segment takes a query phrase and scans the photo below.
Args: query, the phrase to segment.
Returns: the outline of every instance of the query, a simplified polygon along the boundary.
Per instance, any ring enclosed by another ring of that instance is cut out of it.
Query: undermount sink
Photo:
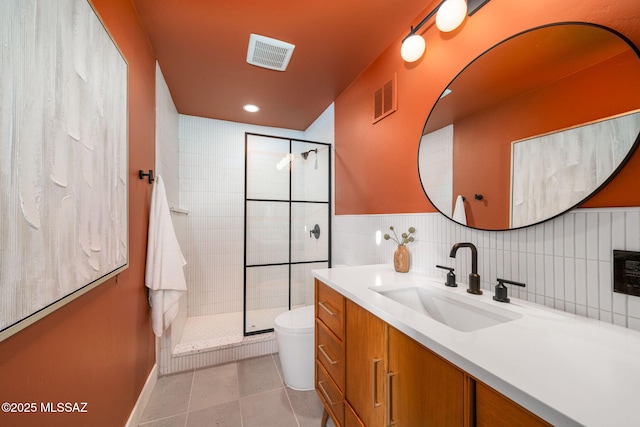
[[[479,301],[471,303],[463,300],[467,299],[454,294],[448,296],[446,292],[424,286],[414,285],[406,286],[389,286],[371,287],[370,289],[388,298],[397,302],[410,309],[427,316],[445,325],[462,332],[470,332],[501,324],[521,318],[521,314],[502,309]]]

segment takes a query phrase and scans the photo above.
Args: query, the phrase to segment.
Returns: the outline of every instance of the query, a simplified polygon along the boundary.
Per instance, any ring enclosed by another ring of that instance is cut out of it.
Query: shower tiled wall
[[[612,293],[612,249],[640,251],[640,208],[578,209],[542,224],[523,229],[501,232],[480,231],[455,224],[437,213],[397,215],[344,215],[334,217],[333,254],[334,264],[360,265],[392,262],[394,244],[388,241],[376,242],[376,232],[387,233],[390,225],[401,231],[413,226],[417,229],[415,242],[409,245],[412,258],[412,269],[445,280],[445,271],[435,268],[436,264],[455,267],[459,283],[466,283],[470,268],[470,251],[463,249],[459,251],[456,260],[449,257],[451,246],[457,242],[472,242],[478,247],[478,267],[483,289],[493,289],[497,277],[525,282],[526,288],[509,288],[510,295],[572,313],[635,329],[640,331],[640,298]]]
[[[178,132],[178,113],[172,99],[167,85],[162,74],[159,64],[156,63],[156,136],[156,175],[161,175],[165,188],[169,205],[175,207],[179,205],[180,199],[178,182],[179,168],[178,157],[179,159]]]
[[[156,62],[156,160],[155,173],[162,177],[168,201],[170,207],[181,207],[178,180],[179,172],[178,113],[172,99],[167,85],[159,66]],[[178,314],[171,325],[168,333],[163,334],[160,344],[160,354],[170,353],[172,348],[179,342],[187,316],[186,303],[186,295],[180,298]],[[171,217],[181,248],[184,248],[184,242],[182,238],[186,229],[187,215],[173,213]]]
[[[188,315],[193,316],[242,311],[243,304],[244,210],[244,154],[245,132],[303,139],[304,133],[299,131],[271,128],[190,116],[180,115],[179,124],[180,156],[180,202],[190,210],[183,249],[188,263],[185,267],[188,289]]]

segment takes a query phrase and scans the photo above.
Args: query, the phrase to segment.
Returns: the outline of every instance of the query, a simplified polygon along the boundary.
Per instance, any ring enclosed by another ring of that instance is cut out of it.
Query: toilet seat
[[[287,311],[282,313],[275,318],[275,329],[285,332],[301,334],[308,333],[313,333],[314,329],[314,318],[315,314],[313,305],[302,307]]]

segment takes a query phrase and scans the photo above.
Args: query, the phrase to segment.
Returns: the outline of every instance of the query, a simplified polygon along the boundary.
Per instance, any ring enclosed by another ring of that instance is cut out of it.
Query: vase
[[[410,261],[410,254],[407,248],[404,244],[400,244],[394,253],[394,266],[396,271],[399,272],[405,273],[409,271]]]

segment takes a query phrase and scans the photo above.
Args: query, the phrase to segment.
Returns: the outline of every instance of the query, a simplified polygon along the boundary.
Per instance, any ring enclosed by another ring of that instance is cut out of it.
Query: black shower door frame
[[[272,332],[275,328],[270,328],[253,331],[247,331],[247,271],[252,268],[282,266],[288,266],[288,309],[292,309],[292,266],[302,264],[327,263],[331,268],[331,225],[332,203],[332,159],[331,144],[307,140],[255,133],[245,132],[244,169],[244,258],[243,285],[243,336],[249,336]],[[293,169],[289,161],[289,180],[288,199],[265,199],[248,197],[248,150],[249,140],[251,136],[281,140],[289,142],[288,151],[291,156],[294,142],[325,146],[328,151],[328,171],[327,176],[328,196],[326,202],[307,200],[292,200]],[[247,215],[249,202],[288,203],[289,228],[288,233],[288,261],[279,263],[247,264],[248,257],[247,252],[248,243],[247,238],[247,232],[248,220]],[[327,259],[292,262],[292,207],[294,203],[306,203],[322,205],[327,205],[327,219],[328,229],[321,232],[327,233],[328,239]]]

